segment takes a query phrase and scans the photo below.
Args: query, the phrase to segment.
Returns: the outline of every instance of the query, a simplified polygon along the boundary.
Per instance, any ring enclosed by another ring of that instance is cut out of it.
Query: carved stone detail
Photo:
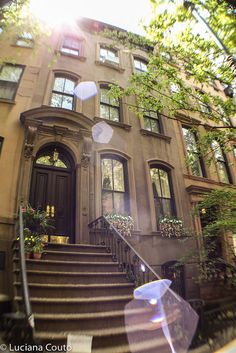
[[[92,146],[92,141],[91,137],[85,137],[84,135],[83,142],[83,151],[81,159],[81,166],[85,168],[87,168],[89,165],[90,160],[91,156]]]
[[[26,136],[24,148],[24,154],[25,158],[29,159],[32,155],[33,149],[35,145],[36,136],[38,128],[37,126],[27,126],[26,129]]]

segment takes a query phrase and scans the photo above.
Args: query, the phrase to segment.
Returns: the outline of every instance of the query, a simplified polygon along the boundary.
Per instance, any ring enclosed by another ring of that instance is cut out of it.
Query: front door
[[[41,150],[40,150],[36,157],[33,169],[30,194],[30,199],[29,201],[32,207],[41,209],[46,211],[48,215],[52,220],[53,228],[50,232],[51,235],[65,236],[70,238],[70,242],[74,242],[74,170],[72,162],[67,152],[60,147],[51,146]]]

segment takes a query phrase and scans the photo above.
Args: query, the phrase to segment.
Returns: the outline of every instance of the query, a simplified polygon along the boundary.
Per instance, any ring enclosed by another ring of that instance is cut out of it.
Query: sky
[[[31,11],[39,16],[40,12],[44,18],[48,22],[57,20],[60,16],[64,18],[67,16],[72,18],[75,14],[79,17],[82,16],[101,21],[124,29],[139,34],[143,34],[144,32],[139,24],[142,19],[146,25],[150,22],[151,14],[151,8],[149,0],[67,0],[63,2],[60,0],[31,0]]]

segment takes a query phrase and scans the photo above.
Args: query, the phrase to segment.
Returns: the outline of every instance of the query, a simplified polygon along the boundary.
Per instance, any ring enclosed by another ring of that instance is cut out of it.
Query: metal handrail
[[[22,281],[23,299],[25,310],[25,312],[26,318],[30,326],[34,329],[34,317],[32,312],[31,305],[29,297],[29,292],[27,276],[26,271],[26,263],[25,259],[24,242],[23,220],[23,216],[22,205],[20,205],[19,210],[19,239],[20,265],[21,277]]]
[[[91,229],[94,225],[95,229],[95,234],[97,229],[97,227],[96,229],[97,224],[101,223],[106,225],[107,226],[106,230],[110,230],[118,239],[123,241],[129,249],[129,251],[132,251],[137,260],[138,264],[141,262],[140,266],[139,267],[139,271],[140,273],[140,269],[142,263],[145,267],[144,271],[141,270],[144,273],[141,277],[141,283],[139,283],[135,277],[136,275],[134,268],[135,264],[133,264],[133,269],[131,264],[131,266],[132,276],[129,276],[129,279],[133,280],[136,286],[147,283],[150,281],[149,275],[149,271],[153,274],[155,278],[160,279],[162,278],[155,272],[155,271],[142,257],[127,240],[106,218],[105,216],[101,216],[96,219],[88,224],[88,227]],[[119,265],[122,267],[122,263],[118,257],[116,253],[115,255],[115,259],[113,255],[114,260],[118,260]],[[174,296],[179,300],[178,296],[173,290],[169,288],[169,289]],[[104,242],[104,238],[103,238],[101,243],[109,248]],[[130,266],[128,266],[128,271],[126,267],[125,269],[128,273],[130,270]],[[145,272],[147,268],[148,272],[147,270],[148,273],[145,277]],[[118,248],[118,251],[120,254],[121,250],[120,252]],[[122,256],[121,253],[120,256]]]

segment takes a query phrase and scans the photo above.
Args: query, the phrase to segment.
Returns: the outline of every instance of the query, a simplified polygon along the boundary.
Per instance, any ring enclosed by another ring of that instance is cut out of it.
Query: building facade
[[[81,20],[76,29],[66,28],[55,30],[35,51],[32,37],[28,34],[13,41],[1,41],[1,52],[6,57],[15,57],[15,63],[6,62],[2,65],[0,73],[0,141],[1,145],[0,168],[0,234],[2,253],[1,292],[9,292],[9,280],[8,270],[11,264],[10,247],[16,232],[16,221],[19,204],[23,202],[45,210],[54,221],[54,235],[68,237],[71,243],[89,243],[88,223],[105,213],[113,210],[131,215],[134,220],[135,228],[130,241],[147,261],[161,274],[173,276],[169,267],[190,250],[199,246],[202,240],[198,237],[182,242],[174,238],[165,238],[160,235],[159,224],[161,217],[170,216],[182,220],[186,228],[201,233],[201,220],[193,216],[192,209],[201,198],[203,193],[213,189],[236,183],[235,168],[235,156],[231,153],[225,154],[219,149],[210,168],[197,153],[193,168],[186,166],[185,159],[188,152],[189,143],[194,144],[196,136],[190,131],[187,117],[181,115],[179,120],[171,120],[158,113],[146,112],[141,119],[128,107],[135,104],[135,98],[111,99],[108,95],[109,83],[117,82],[122,89],[127,86],[129,77],[134,73],[145,71],[149,54],[144,50],[135,50],[131,53],[114,46],[112,41],[95,33],[102,25],[96,21]],[[196,296],[197,285],[192,281],[195,265],[190,263],[183,268],[179,278],[182,294],[189,298]],[[103,120],[114,130],[110,142],[102,143],[94,141],[91,128]],[[79,82],[96,82],[97,94],[85,100],[77,98],[73,91]],[[219,85],[217,94],[225,94]]]

